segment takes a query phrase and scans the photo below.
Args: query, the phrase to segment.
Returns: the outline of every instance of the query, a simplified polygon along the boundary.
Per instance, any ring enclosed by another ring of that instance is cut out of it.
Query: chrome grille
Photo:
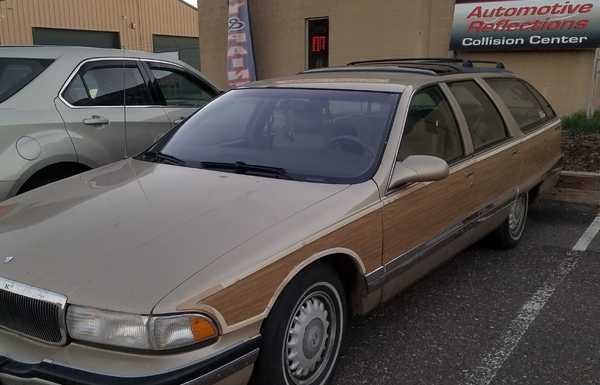
[[[53,344],[64,344],[66,340],[65,315],[66,297],[61,295],[5,279],[0,278],[0,327],[37,340]]]

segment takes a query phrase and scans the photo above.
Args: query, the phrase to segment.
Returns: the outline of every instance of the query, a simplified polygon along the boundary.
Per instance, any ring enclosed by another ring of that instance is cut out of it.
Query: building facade
[[[198,39],[198,14],[195,8],[180,0],[0,0],[0,45],[76,45],[109,48],[122,48],[155,52],[162,52],[173,57],[178,57],[196,67],[200,66],[200,57]]]
[[[386,57],[421,56],[448,56],[449,31],[452,25],[453,0],[447,0],[396,0],[392,1],[386,0],[312,0],[292,1],[270,0],[250,0],[250,10],[258,79],[293,74],[309,67],[309,53],[313,48],[313,40],[309,42],[308,29],[313,23],[317,25],[327,21],[329,31],[321,31],[318,36],[328,36],[324,47],[328,52],[328,66],[341,65],[353,60]],[[209,77],[221,85],[226,83],[227,9],[226,0],[201,0],[199,5],[200,40],[203,53],[202,67]]]
[[[562,116],[580,110],[585,110],[595,87],[592,83],[595,49],[475,52],[453,52],[449,50],[454,14],[455,0],[449,0],[343,0],[310,0],[296,1],[266,0],[250,0],[250,8],[257,75],[259,79],[288,75],[316,66],[328,65],[332,66],[343,65],[353,60],[408,57],[446,57],[453,55],[470,59],[491,60],[504,62],[509,70],[523,75],[546,95]],[[203,72],[223,87],[227,87],[227,25],[228,9],[226,0],[200,0],[198,9]],[[593,105],[597,106],[599,101],[595,99]]]

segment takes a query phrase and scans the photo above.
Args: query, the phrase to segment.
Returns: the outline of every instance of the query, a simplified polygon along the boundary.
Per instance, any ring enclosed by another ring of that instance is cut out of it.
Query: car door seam
[[[513,202],[514,198],[512,196],[508,201],[501,204],[490,204],[463,219],[458,221],[445,229],[433,238],[418,245],[392,259],[379,268],[365,275],[365,279],[367,283],[367,291],[372,292],[379,288],[393,277],[406,271],[425,258],[431,255],[437,249],[455,240],[472,229],[505,209]]]

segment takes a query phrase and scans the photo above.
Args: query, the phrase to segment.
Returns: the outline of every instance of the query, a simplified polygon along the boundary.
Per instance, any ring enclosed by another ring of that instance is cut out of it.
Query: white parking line
[[[464,385],[489,385],[496,376],[498,371],[511,355],[530,326],[535,320],[556,289],[568,274],[575,269],[580,261],[581,257],[578,253],[569,253],[569,257],[563,261],[550,278],[521,308],[516,318],[512,320],[507,328],[492,350],[485,354],[482,358],[479,366],[470,371],[462,383]],[[572,250],[576,252],[586,251],[589,245],[600,230],[600,215],[592,223],[574,246]]]
[[[586,251],[588,247],[591,243],[595,237],[600,231],[600,216],[595,218],[595,219],[573,248],[574,251]]]
[[[488,385],[493,380],[504,363],[510,356],[530,326],[537,317],[558,286],[569,273],[576,267],[579,262],[580,257],[576,256],[571,256],[562,262],[551,278],[523,305],[516,318],[511,321],[508,327],[493,349],[484,355],[479,366],[472,370],[467,376],[466,380],[462,384],[469,385]]]

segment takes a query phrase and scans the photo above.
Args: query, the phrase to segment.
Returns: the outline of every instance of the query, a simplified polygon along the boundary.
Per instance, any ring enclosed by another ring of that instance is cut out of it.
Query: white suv
[[[182,62],[143,52],[75,47],[0,47],[0,201],[11,196],[98,166],[134,155],[142,151],[175,126],[217,96],[220,91],[201,75],[198,71]]]

